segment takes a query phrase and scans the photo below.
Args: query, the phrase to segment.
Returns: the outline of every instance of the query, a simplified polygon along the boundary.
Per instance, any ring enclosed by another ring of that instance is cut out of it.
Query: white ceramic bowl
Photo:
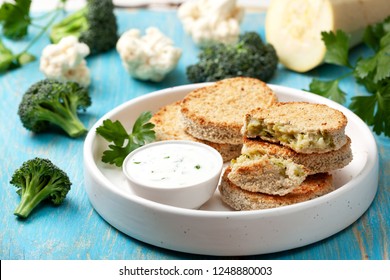
[[[218,188],[212,198],[198,210],[180,208],[162,204],[140,197],[131,190],[121,169],[101,162],[102,153],[107,147],[106,141],[95,133],[96,128],[106,119],[120,120],[129,131],[140,113],[146,110],[157,111],[160,107],[182,99],[189,92],[207,84],[196,84],[176,87],[159,91],[133,99],[121,105],[104,115],[90,130],[86,137],[84,145],[84,158],[85,186],[87,194],[93,207],[108,223],[129,236],[155,246],[183,252],[211,255],[249,255],[275,252],[305,246],[333,235],[355,222],[369,207],[375,196],[378,184],[378,154],[375,140],[370,130],[364,122],[348,109],[326,98],[303,91],[275,85],[270,85],[281,101],[304,101],[326,104],[343,112],[349,121],[345,131],[352,141],[351,146],[354,158],[348,166],[333,173],[334,183],[337,189],[330,193],[312,200],[278,208],[252,211],[233,211],[221,202]]]
[[[223,159],[219,152],[210,146],[201,143],[189,141],[174,140],[172,141],[163,141],[151,143],[137,149],[130,153],[124,161],[122,169],[130,184],[135,193],[141,197],[157,202],[168,205],[185,208],[196,209],[200,207],[212,197],[217,187],[220,177],[223,165]]]

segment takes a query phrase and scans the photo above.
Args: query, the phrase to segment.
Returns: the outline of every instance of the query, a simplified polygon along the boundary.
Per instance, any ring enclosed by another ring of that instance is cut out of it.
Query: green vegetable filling
[[[295,177],[302,177],[306,175],[305,171],[304,171],[302,166],[296,164],[290,160],[269,156],[258,151],[256,152],[252,152],[245,154],[240,155],[239,157],[231,161],[232,167],[242,164],[249,163],[253,161],[264,160],[268,159],[270,164],[277,168],[280,175],[286,178]]]
[[[290,146],[295,149],[301,150],[310,148],[311,149],[322,149],[332,147],[334,147],[333,139],[326,133],[319,132],[317,133],[303,133],[289,130],[286,125],[280,124],[266,124],[256,119],[252,119],[248,122],[246,130],[249,137],[254,137],[258,136],[263,139],[268,140],[277,140],[282,143]]]

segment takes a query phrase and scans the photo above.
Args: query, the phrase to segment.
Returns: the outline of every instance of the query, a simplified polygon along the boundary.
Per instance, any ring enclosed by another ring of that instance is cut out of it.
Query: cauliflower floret
[[[197,0],[184,2],[178,9],[178,16],[182,23],[185,31],[191,36],[195,43],[201,46],[216,42],[229,44],[237,42],[240,32],[240,24],[244,15],[244,9],[236,5],[236,0]]]
[[[145,35],[141,37],[141,31],[137,29],[131,29],[124,33],[119,39],[116,46],[117,50],[120,55],[123,65],[130,75],[141,80],[148,80],[156,82],[163,80],[165,76],[175,68],[181,56],[181,49],[174,47],[172,40],[164,35],[157,27],[149,27],[146,31]]]
[[[90,73],[85,58],[90,52],[89,48],[85,43],[80,43],[76,37],[72,36],[64,37],[58,44],[50,44],[43,49],[40,61],[40,69],[47,78],[63,81],[71,81],[79,83],[81,86],[88,87],[90,83]]]

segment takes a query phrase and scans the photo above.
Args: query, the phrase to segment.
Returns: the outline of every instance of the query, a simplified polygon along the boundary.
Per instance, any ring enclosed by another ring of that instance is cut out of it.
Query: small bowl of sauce
[[[125,175],[131,187],[137,195],[150,200],[164,204],[184,208],[197,209],[212,197],[217,187],[222,169],[223,165],[223,160],[218,151],[208,145],[192,141],[178,140],[160,141],[145,145],[135,150],[127,156],[122,167]]]

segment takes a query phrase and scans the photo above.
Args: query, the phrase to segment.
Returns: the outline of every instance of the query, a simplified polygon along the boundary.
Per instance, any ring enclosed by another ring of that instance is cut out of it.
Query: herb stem
[[[41,30],[29,43],[22,52],[20,52],[18,56],[22,54],[27,52],[31,46],[35,44],[40,38],[48,29],[52,24],[58,15],[58,14],[61,10],[62,9],[57,9],[55,14],[54,15],[49,21],[46,26],[44,26]]]
[[[43,26],[37,26],[42,29],[41,30],[33,39],[33,40],[29,42],[29,43],[25,48],[24,50],[19,53],[16,57],[17,57],[25,53],[30,49],[32,45],[34,45],[49,28],[54,22],[60,12],[64,11],[65,7],[64,3],[57,5],[57,8],[50,12],[49,12],[43,16],[45,16],[50,15],[54,13],[54,14],[50,19],[46,25],[42,27]]]
[[[44,13],[43,14],[32,17],[29,17],[33,20],[31,21],[40,20],[41,20],[48,17],[49,16],[54,13],[58,11],[56,10],[62,10],[65,8],[61,7],[57,7],[57,8],[48,12]]]
[[[30,24],[30,25],[36,28],[40,29],[44,29],[46,27],[39,24],[33,23]]]
[[[346,73],[340,76],[335,80],[338,80],[339,81],[344,79],[353,75],[353,71]]]

